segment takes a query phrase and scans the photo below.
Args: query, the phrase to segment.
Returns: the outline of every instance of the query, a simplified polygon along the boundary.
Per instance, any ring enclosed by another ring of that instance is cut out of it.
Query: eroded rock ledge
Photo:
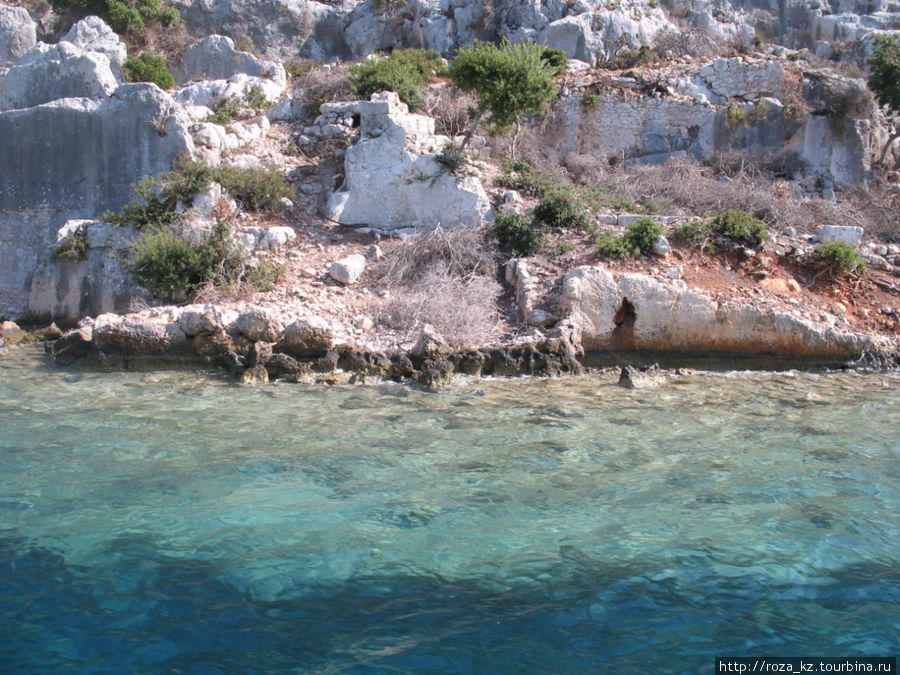
[[[378,352],[336,340],[331,326],[322,318],[252,306],[237,308],[209,305],[156,308],[128,315],[106,314],[84,321],[48,348],[61,366],[81,362],[110,367],[169,367],[173,365],[223,368],[249,384],[271,381],[342,383],[365,381],[366,377],[417,382],[430,387],[440,387],[456,373],[474,376],[554,376],[583,373],[582,357],[600,352],[696,356],[701,354],[787,357],[837,363],[855,361],[868,354],[897,366],[898,344],[866,334],[842,332],[786,313],[733,302],[720,304],[703,294],[637,274],[614,275],[601,267],[584,266],[561,278],[555,300],[562,317],[555,325],[514,344],[453,351],[426,325],[414,346]]]

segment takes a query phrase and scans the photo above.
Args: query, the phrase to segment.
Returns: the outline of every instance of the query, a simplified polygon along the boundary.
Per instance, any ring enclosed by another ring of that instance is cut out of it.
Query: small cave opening
[[[612,348],[616,350],[630,350],[635,348],[635,327],[637,316],[633,304],[626,298],[624,298],[619,308],[612,319],[615,325],[612,336]]]
[[[361,113],[354,113],[352,116],[352,128],[357,129],[355,128],[360,128],[361,124]]]

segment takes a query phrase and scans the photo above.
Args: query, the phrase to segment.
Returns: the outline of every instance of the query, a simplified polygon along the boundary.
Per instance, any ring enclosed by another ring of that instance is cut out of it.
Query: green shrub
[[[212,242],[211,237],[198,244],[181,237],[167,227],[159,227],[140,238],[130,248],[127,266],[135,282],[147,289],[154,297],[169,301],[184,301],[215,276],[219,264],[225,256],[223,251]]]
[[[197,161],[184,157],[177,162],[174,170],[166,174],[160,180],[166,192],[177,200],[188,203],[194,195],[207,189],[210,183],[215,182],[218,170],[201,161]]]
[[[86,259],[88,248],[88,242],[86,233],[79,231],[65,237],[55,248],[53,254],[55,258],[66,260],[72,262],[78,262]]]
[[[701,246],[713,236],[714,232],[711,225],[708,221],[700,220],[683,223],[672,230],[673,238],[695,246]]]
[[[582,102],[582,106],[586,109],[590,110],[595,109],[599,106],[600,100],[599,96],[597,94],[589,93],[583,95]]]
[[[841,275],[845,274],[856,273],[862,274],[866,272],[866,265],[856,248],[844,242],[831,241],[823,244],[815,251],[814,260],[819,267],[829,267],[834,271]]]
[[[126,59],[122,67],[128,80],[138,82],[153,82],[163,90],[171,89],[175,84],[174,78],[162,55],[151,52],[144,52],[140,54]]]
[[[575,229],[586,229],[588,224],[587,208],[584,198],[576,189],[570,186],[560,186],[548,192],[534,210],[535,221],[551,227],[563,227]]]
[[[244,208],[254,211],[277,213],[283,209],[281,198],[290,197],[292,193],[283,173],[276,168],[242,168],[224,165],[215,169],[215,178]]]
[[[568,58],[565,50],[549,47],[544,47],[540,59],[550,67],[554,75],[559,75],[567,71],[568,65]]]
[[[217,223],[212,230],[197,243],[180,236],[167,227],[156,228],[139,239],[131,247],[126,265],[134,280],[157,298],[168,301],[184,301],[191,298],[199,289],[208,284],[227,290],[249,287],[254,290],[271,290],[278,276],[283,272],[284,268],[264,259],[251,268],[242,250],[235,244],[230,226],[225,223]]]
[[[371,59],[350,68],[351,79],[349,84],[351,91],[367,99],[374,93],[385,91],[392,91],[398,94],[399,98],[409,106],[410,110],[415,110],[422,105],[422,89],[425,84],[445,72],[444,62],[440,54],[432,50],[418,49],[394,51],[389,57]]]
[[[164,179],[145,178],[133,188],[137,198],[117,212],[108,211],[102,215],[102,219],[107,222],[123,225],[131,225],[139,230],[147,228],[156,228],[176,222],[182,217],[175,212],[176,202],[175,197],[160,186]]]
[[[533,196],[542,197],[552,191],[564,185],[560,180],[537,171],[525,160],[513,160],[503,162],[503,174],[496,179],[496,185],[520,191]]]
[[[215,124],[224,125],[229,123],[234,120],[241,107],[241,102],[236,96],[230,96],[219,100],[214,107],[214,112],[207,117],[206,121]]]
[[[542,59],[546,47],[532,42],[520,42],[513,45],[504,39],[499,45],[479,41],[458,51],[450,67],[448,74],[453,83],[463,92],[475,94],[478,104],[461,145],[460,152],[464,151],[482,119],[487,115],[488,131],[494,134],[506,133],[513,125],[521,122],[527,114],[541,114],[547,110],[557,94],[553,65]]]
[[[266,98],[259,85],[254,84],[246,91],[243,97],[243,101],[246,107],[256,110],[267,110],[273,107],[274,103],[270,101]]]
[[[712,226],[715,231],[733,240],[752,245],[758,245],[764,240],[768,238],[766,224],[744,211],[729,210],[716,214],[713,219]]]
[[[98,16],[108,23],[115,32],[134,39],[143,39],[148,26],[171,28],[180,24],[180,16],[176,8],[162,6],[158,0],[49,0],[56,14],[68,14],[78,19],[91,15]]]
[[[727,128],[732,129],[742,126],[746,126],[748,123],[748,116],[746,111],[740,103],[734,102],[727,109],[724,116],[724,123]]]
[[[494,227],[494,235],[498,242],[514,256],[527,256],[534,255],[544,245],[544,236],[534,219],[526,215],[510,210],[501,209],[497,212]]]
[[[619,237],[615,237],[607,233],[599,236],[596,241],[598,254],[617,258],[638,257],[647,257],[652,253],[654,240],[665,232],[664,226],[646,217],[642,217],[628,227],[625,234]]]

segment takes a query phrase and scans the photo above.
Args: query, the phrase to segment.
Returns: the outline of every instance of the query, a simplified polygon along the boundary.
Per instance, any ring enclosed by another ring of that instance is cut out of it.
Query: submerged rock
[[[627,365],[621,368],[620,376],[618,381],[618,385],[625,388],[636,389],[643,389],[656,387],[665,382],[665,377],[656,363],[650,366],[642,368],[636,368],[630,365]]]

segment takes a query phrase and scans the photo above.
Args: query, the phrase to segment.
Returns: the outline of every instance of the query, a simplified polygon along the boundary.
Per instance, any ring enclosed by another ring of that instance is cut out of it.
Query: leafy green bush
[[[501,245],[508,249],[513,256],[528,256],[533,255],[544,245],[544,237],[538,224],[529,216],[510,210],[501,209],[497,212],[494,227],[494,236]]]
[[[241,109],[241,101],[235,96],[229,96],[219,100],[215,105],[213,113],[207,117],[206,121],[215,124],[224,125],[233,121],[235,117]]]
[[[867,268],[859,252],[852,246],[843,242],[832,241],[822,244],[816,251],[814,257],[816,264],[822,267],[829,267],[834,271],[840,274],[858,273],[863,275]]]
[[[748,115],[742,104],[734,102],[728,107],[724,115],[724,123],[727,128],[732,129],[742,126],[746,126],[748,123]]]
[[[134,187],[136,199],[117,212],[107,211],[102,217],[106,222],[132,225],[138,230],[162,227],[182,220],[182,216],[175,211],[178,201],[187,202],[196,194],[203,191],[212,182],[219,182],[246,210],[275,213],[283,209],[281,198],[291,196],[292,191],[283,174],[276,169],[248,169],[230,166],[211,167],[201,162],[183,159],[176,164],[175,169],[156,179],[146,178]]]
[[[758,245],[764,240],[768,238],[766,224],[744,211],[730,210],[716,214],[712,221],[713,230],[733,240],[752,245]]]
[[[520,191],[533,196],[542,197],[555,189],[560,188],[563,184],[560,180],[546,174],[541,173],[536,170],[525,160],[504,161],[503,168],[503,174],[495,180],[497,185]]]
[[[266,98],[259,85],[254,84],[246,91],[243,97],[243,101],[246,107],[256,110],[267,110],[273,107],[274,103],[270,101]]]
[[[675,227],[672,233],[672,237],[679,240],[698,247],[706,242],[713,236],[714,232],[710,223],[704,220],[696,220],[687,222]]]
[[[534,210],[534,217],[537,222],[553,227],[563,227],[575,229],[586,229],[588,224],[587,207],[583,197],[576,189],[570,186],[559,186],[547,193]]]
[[[440,54],[432,50],[418,49],[394,51],[389,57],[371,59],[350,68],[351,79],[349,84],[351,91],[367,99],[374,93],[382,91],[392,91],[398,94],[399,98],[409,106],[410,110],[415,110],[423,104],[422,88],[428,82],[445,71],[444,63]]]
[[[664,226],[646,217],[642,217],[628,227],[625,234],[619,237],[615,237],[609,234],[600,235],[596,240],[598,253],[605,256],[618,258],[637,257],[647,257],[652,253],[654,240],[665,232]]]
[[[496,134],[503,133],[519,122],[528,114],[540,114],[547,110],[557,94],[553,66],[542,59],[546,47],[532,42],[523,42],[512,44],[505,40],[499,45],[478,41],[472,45],[459,50],[451,65],[448,73],[450,78],[461,91],[474,94],[478,101],[476,113],[464,137],[459,153],[463,152],[484,116],[488,115],[489,130]]]
[[[137,198],[117,212],[108,211],[102,215],[102,219],[107,222],[123,225],[127,224],[133,226],[138,230],[163,226],[176,222],[182,217],[175,212],[176,200],[173,195],[159,186],[163,181],[159,179],[145,178],[133,188]]]
[[[180,15],[175,7],[165,7],[157,0],[49,0],[56,14],[69,14],[79,19],[89,15],[95,15],[107,22],[114,31],[127,37],[140,39],[144,37],[148,26],[174,27],[180,23]]]
[[[250,286],[255,290],[271,290],[282,268],[269,261],[261,262],[255,267],[250,267],[244,253],[234,242],[231,228],[225,223],[217,223],[212,230],[198,242],[192,242],[166,227],[155,228],[131,245],[126,265],[134,280],[149,291],[153,296],[166,301],[183,301],[192,297],[199,289],[208,284],[225,289]]]
[[[600,101],[598,94],[588,93],[583,95],[582,101],[582,105],[585,109],[590,110],[596,109],[599,105]]]
[[[56,259],[63,259],[72,262],[78,262],[86,259],[88,248],[88,242],[86,233],[79,231],[66,236],[55,248],[53,254]]]
[[[144,52],[140,54],[126,59],[122,67],[128,80],[138,82],[153,82],[163,90],[171,89],[175,84],[174,78],[162,55],[151,52]]]
[[[187,203],[193,196],[205,190],[211,183],[216,181],[218,169],[200,161],[192,160],[183,156],[176,164],[174,170],[164,175],[160,180],[166,192],[175,199]]]
[[[283,205],[280,200],[285,197],[289,198],[292,193],[283,173],[276,168],[244,168],[224,165],[217,168],[214,173],[215,180],[223,186],[244,208],[255,211],[276,213],[283,209]]]
[[[645,45],[636,50],[627,48],[619,50],[613,60],[606,63],[605,67],[609,69],[621,69],[632,68],[653,63],[656,59],[652,49],[649,46]]]
[[[548,47],[544,47],[541,58],[552,70],[554,75],[559,75],[567,71],[568,65],[568,58],[565,50]]]

